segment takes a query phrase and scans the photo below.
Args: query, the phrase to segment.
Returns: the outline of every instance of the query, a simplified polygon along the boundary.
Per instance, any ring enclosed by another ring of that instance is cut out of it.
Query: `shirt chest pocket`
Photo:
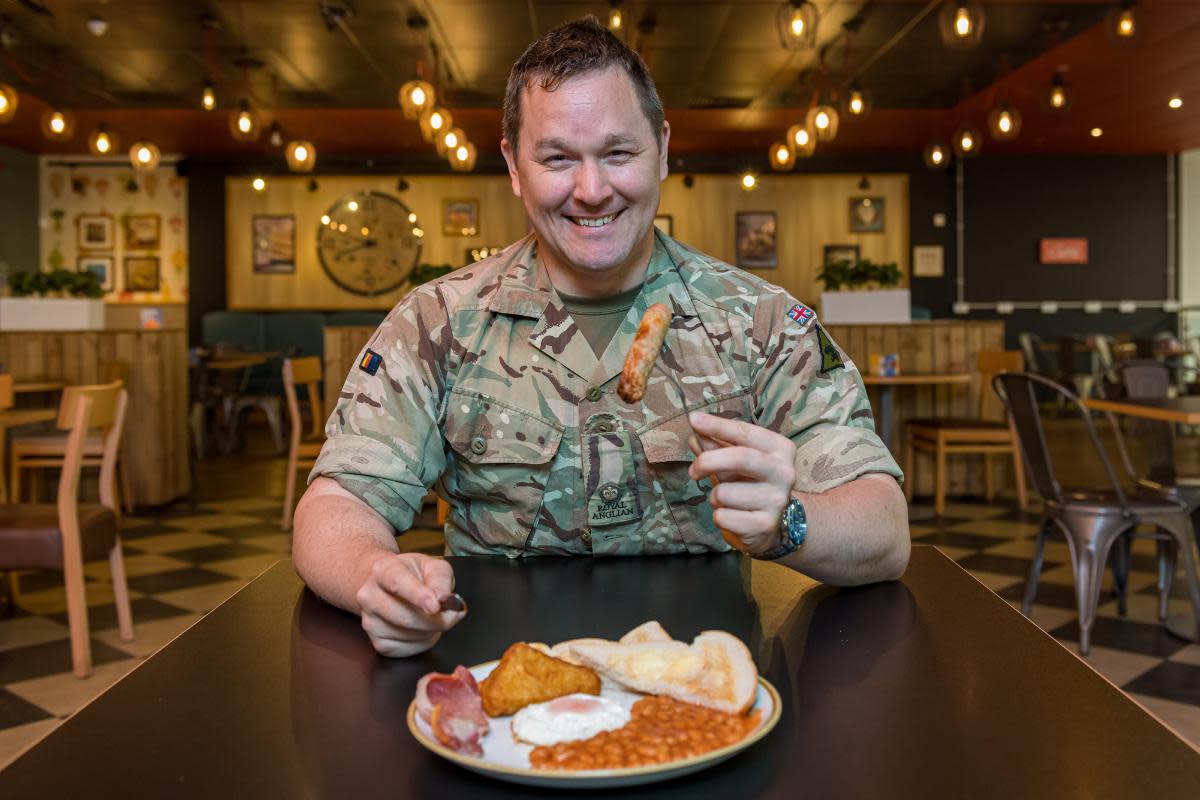
[[[464,516],[468,531],[474,538],[487,544],[522,548],[534,526],[542,503],[553,459],[560,446],[563,430],[561,426],[485,394],[455,389],[450,393],[444,428],[451,455],[451,468],[447,473],[446,489]]]

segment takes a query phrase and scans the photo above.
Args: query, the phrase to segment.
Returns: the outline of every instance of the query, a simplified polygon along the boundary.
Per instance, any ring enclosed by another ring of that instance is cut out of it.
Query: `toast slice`
[[[629,644],[672,641],[672,637],[668,634],[658,621],[651,620],[631,630],[619,639],[620,644]]]
[[[571,648],[572,655],[605,677],[635,691],[664,696],[730,713],[744,713],[752,706],[756,695],[758,673],[748,648],[736,637],[721,631],[705,631],[695,638],[690,646],[681,642],[607,643],[576,643]]]

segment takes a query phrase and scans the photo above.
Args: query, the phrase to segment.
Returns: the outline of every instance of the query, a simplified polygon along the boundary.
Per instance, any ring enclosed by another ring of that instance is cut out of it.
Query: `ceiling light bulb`
[[[252,180],[251,184],[252,188],[255,192],[263,192],[265,189],[267,184],[266,179],[260,176],[255,176]]]
[[[468,150],[465,145],[461,145],[456,148],[455,152],[455,156],[457,160],[461,161],[465,161],[468,155]]]
[[[419,122],[422,138],[427,142],[437,145],[445,131],[451,129],[453,122],[453,117],[447,110],[441,107],[430,106],[419,115]]]
[[[939,164],[943,162],[945,157],[944,151],[939,147],[935,147],[930,154],[931,161],[935,164]]]
[[[610,12],[608,20],[608,27],[614,32],[622,30],[623,25],[623,14],[621,10],[617,8],[613,8]]]
[[[359,205],[356,200],[351,200],[347,203],[347,207],[349,211],[354,212],[358,211]]]
[[[807,129],[803,127],[798,127],[793,137],[793,141],[799,146],[803,147],[808,145],[811,137]]]
[[[929,169],[935,170],[939,170],[947,166],[949,159],[949,154],[945,146],[939,142],[934,142],[926,147],[923,154],[924,162]]]
[[[87,20],[85,24],[90,33],[96,37],[100,37],[104,35],[108,28],[108,22],[103,18],[97,15],[93,15]]]
[[[117,144],[113,135],[108,132],[106,125],[101,123],[93,133],[89,136],[88,145],[92,153],[103,156],[111,154],[117,148]]]
[[[969,13],[965,5],[959,5],[955,13],[954,22],[954,28],[955,34],[961,38],[966,38],[970,36],[972,31],[972,25]]]
[[[408,220],[410,224],[415,224],[417,220],[417,214],[410,212],[408,216]]]
[[[446,133],[443,141],[448,149],[455,149],[458,145],[458,137],[454,130]]]
[[[781,163],[786,162],[790,154],[790,152],[786,146],[782,145],[778,145],[775,150],[775,157],[776,161]]]
[[[215,109],[217,101],[214,89],[210,84],[206,84],[203,88],[201,94],[201,106],[205,111],[210,111]]]
[[[751,190],[755,188],[757,184],[757,177],[751,173],[746,173],[740,178],[741,187],[745,190]]]
[[[10,103],[6,94],[4,93],[0,93],[0,116],[7,112],[9,107]]]
[[[1099,127],[1093,127],[1090,132],[1090,135],[1094,138],[1100,138],[1103,134],[1103,130]]]
[[[428,82],[418,78],[409,81],[400,88],[399,101],[404,116],[409,119],[416,119],[433,104],[435,92],[432,86]]]
[[[147,140],[133,143],[129,152],[132,168],[139,173],[147,173],[157,169],[161,155],[158,147]]]
[[[1118,16],[1116,30],[1119,35],[1127,38],[1133,36],[1135,32],[1135,22],[1133,12],[1131,8],[1126,8],[1121,10]]]
[[[65,122],[62,116],[57,112],[55,112],[50,121],[50,126],[53,131],[60,134],[65,130]]]
[[[822,111],[817,113],[814,119],[815,125],[819,131],[824,131],[829,127],[830,121],[829,115],[826,112]]]
[[[862,113],[863,109],[863,102],[861,96],[853,95],[850,99],[849,106],[851,113],[857,115]]]
[[[1178,96],[1172,96],[1168,102],[1169,108],[1174,109],[1178,109],[1182,107],[1183,103],[1182,99]]]
[[[252,130],[253,124],[247,112],[240,112],[238,116],[237,125],[239,129],[244,133],[248,133]]]
[[[789,146],[783,142],[777,142],[772,144],[769,153],[769,158],[772,168],[778,171],[784,171],[792,169],[795,164],[795,154]]]
[[[294,172],[306,173],[314,170],[317,153],[316,149],[310,141],[297,140],[289,143],[285,151],[285,156],[289,169]]]
[[[974,139],[972,134],[968,132],[964,132],[960,139],[961,148],[965,151],[971,151],[974,147]]]
[[[792,34],[797,37],[800,37],[804,35],[805,27],[805,21],[797,8],[794,12],[789,26]]]
[[[321,224],[328,226],[332,220],[328,214],[323,214],[320,219]]]
[[[151,151],[145,146],[137,147],[136,156],[138,162],[144,164],[149,162],[151,158]]]
[[[42,132],[47,139],[60,141],[70,139],[74,131],[74,117],[71,112],[54,109],[50,109],[44,113],[41,119]]]
[[[430,126],[435,130],[440,130],[444,124],[444,116],[439,112],[434,112],[430,118]]]
[[[1060,86],[1051,87],[1050,102],[1051,106],[1057,109],[1060,109],[1064,107],[1066,102],[1065,90]]]
[[[776,17],[777,30],[782,46],[786,49],[795,50],[810,47],[814,44],[818,18],[816,6],[809,0],[788,0],[780,4]]]
[[[305,161],[308,157],[308,150],[302,145],[296,145],[292,151],[294,158],[300,161]]]
[[[419,87],[414,87],[410,93],[410,99],[413,104],[417,106],[423,106],[426,100],[426,93],[422,87],[418,86]]]

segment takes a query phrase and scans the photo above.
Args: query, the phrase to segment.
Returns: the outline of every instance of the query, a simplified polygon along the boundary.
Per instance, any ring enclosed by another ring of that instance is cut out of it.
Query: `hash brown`
[[[530,704],[544,702],[573,693],[600,695],[601,683],[598,674],[587,666],[578,666],[548,655],[525,643],[519,642],[509,647],[492,673],[480,683],[480,692],[485,713],[491,717],[511,715]]]

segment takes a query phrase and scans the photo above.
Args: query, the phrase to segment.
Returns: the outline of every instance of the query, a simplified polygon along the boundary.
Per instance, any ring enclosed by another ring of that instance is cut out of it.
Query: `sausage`
[[[626,403],[634,403],[641,400],[646,388],[649,374],[664,343],[671,316],[671,310],[664,304],[654,304],[647,309],[641,320],[633,343],[627,355],[617,389],[618,394]]]

